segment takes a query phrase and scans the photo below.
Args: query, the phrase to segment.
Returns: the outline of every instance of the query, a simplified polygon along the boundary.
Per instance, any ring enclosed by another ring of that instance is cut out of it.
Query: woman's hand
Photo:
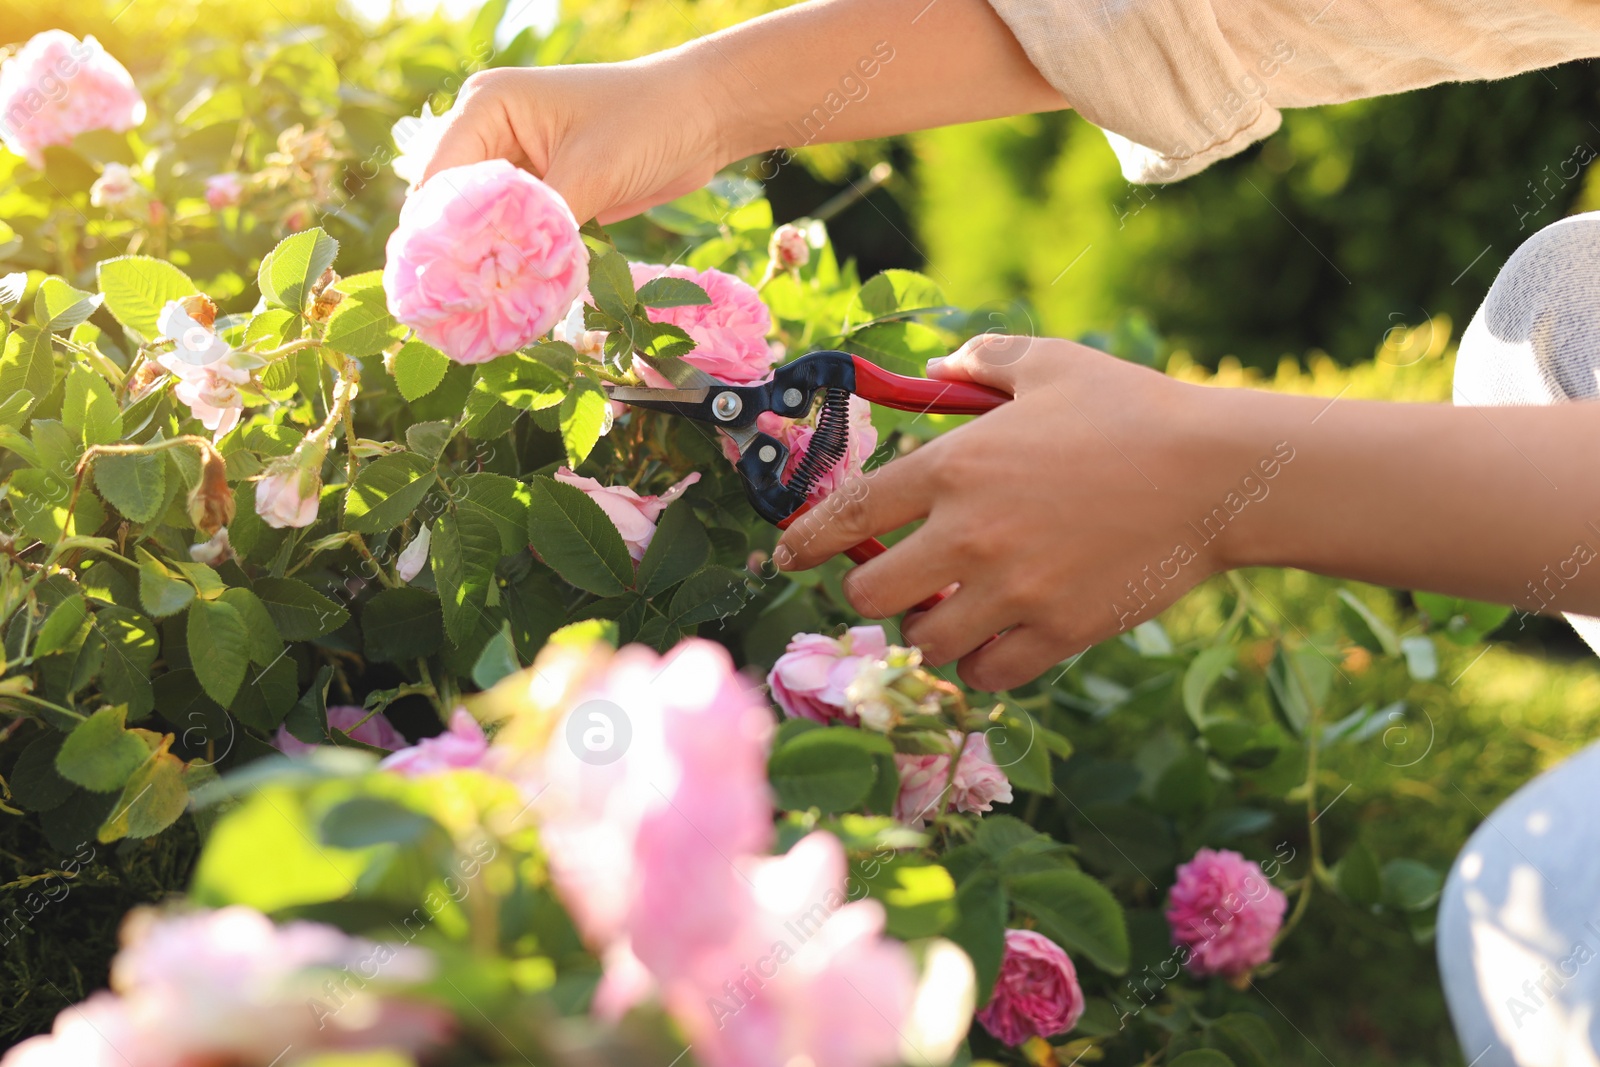
[[[784,570],[814,566],[854,543],[925,517],[926,523],[880,557],[847,574],[845,594],[861,614],[880,618],[903,612],[937,590],[959,586],[942,604],[904,620],[903,633],[936,665],[959,660],[961,678],[977,688],[999,689],[1023,682],[1089,645],[1148,619],[1207,576],[1230,564],[1220,539],[1204,543],[1186,524],[1201,522],[1261,457],[1272,459],[1274,440],[1241,451],[1215,429],[1207,400],[1212,393],[1066,340],[983,335],[928,371],[935,378],[971,380],[1012,393],[1017,398],[843,488],[788,529],[775,556]]]
[[[903,620],[903,635],[937,665],[958,660],[961,677],[976,688],[1001,689],[1025,682],[1090,645],[1150,618],[1208,575],[1238,566],[1288,566],[1379,584],[1512,604],[1530,612],[1600,614],[1600,401],[1547,407],[1466,407],[1375,402],[1189,385],[1067,341],[983,335],[928,372],[935,377],[968,379],[1012,393],[1016,399],[840,489],[787,530],[774,556],[783,570],[814,566],[860,541],[926,518],[925,525],[845,577],[845,593],[860,613],[881,619],[907,610],[936,591],[957,587],[941,605]]]
[[[424,184],[442,169],[502,157],[537,174],[563,195],[579,221],[597,217],[604,223],[628,217],[702,187],[729,161],[718,117],[718,95],[694,65],[673,52],[634,62],[527,68],[493,68],[470,76],[449,116],[449,124],[424,172]]]

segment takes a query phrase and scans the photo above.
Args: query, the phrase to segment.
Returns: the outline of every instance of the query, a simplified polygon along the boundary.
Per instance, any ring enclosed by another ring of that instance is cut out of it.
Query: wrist
[[[691,120],[696,136],[717,169],[772,147],[764,143],[758,116],[765,105],[740,74],[726,42],[721,44],[708,38],[701,38],[648,58],[663,100],[675,121]]]

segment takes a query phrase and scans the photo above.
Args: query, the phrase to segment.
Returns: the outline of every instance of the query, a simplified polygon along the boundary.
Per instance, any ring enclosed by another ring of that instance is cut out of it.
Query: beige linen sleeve
[[[1281,122],[1279,108],[1313,106],[1399,92],[1442,82],[1499,78],[1575,59],[1600,56],[1600,3],[1595,0],[989,0],[1038,68],[1077,111],[1104,130],[1128,179],[1139,183],[1184,178],[1274,132]]]

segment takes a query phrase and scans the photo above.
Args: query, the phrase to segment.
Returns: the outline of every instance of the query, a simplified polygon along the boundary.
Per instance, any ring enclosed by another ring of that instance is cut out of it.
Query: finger
[[[1059,640],[1034,626],[1020,624],[961,658],[956,673],[971,688],[991,692],[1014,688],[1033,680],[1082,650],[1062,647]]]
[[[932,482],[924,473],[927,462],[919,451],[850,480],[793,522],[775,547],[773,559],[782,571],[812,568],[862,541],[927,516],[932,500]]]
[[[480,91],[467,96],[447,114],[448,121],[416,187],[421,188],[440,171],[496,158],[506,158],[519,165],[525,162],[525,157],[511,132],[512,126],[503,104],[492,92]]]
[[[888,549],[884,554],[857,567],[846,574],[842,583],[845,596],[858,611],[876,618],[884,618],[900,614],[942,590],[956,580],[958,561],[942,531],[925,525]]]
[[[977,587],[964,585],[952,595],[929,610],[901,624],[905,640],[921,649],[925,660],[935,666],[957,661],[1018,622],[1015,610],[992,596],[984,596]]]
[[[1025,382],[1032,363],[1037,361],[1045,340],[1029,336],[984,333],[970,339],[949,356],[930,359],[927,364],[927,375],[934,379],[970,381],[1015,394]]]

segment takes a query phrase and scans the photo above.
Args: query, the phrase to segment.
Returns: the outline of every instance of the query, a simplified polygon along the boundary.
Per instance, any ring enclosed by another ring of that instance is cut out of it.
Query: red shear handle
[[[862,564],[886,552],[888,548],[875,538],[870,538],[845,550],[845,555],[856,564]],[[929,610],[946,598],[943,592],[937,592],[917,604],[916,610]],[[778,525],[780,529],[785,529],[810,508],[810,504],[806,504]]]
[[[855,393],[870,402],[905,411],[950,414],[980,414],[998,407],[1012,399],[1010,395],[988,387],[964,381],[943,381],[902,376],[885,370],[859,356],[852,356],[856,377]]]

